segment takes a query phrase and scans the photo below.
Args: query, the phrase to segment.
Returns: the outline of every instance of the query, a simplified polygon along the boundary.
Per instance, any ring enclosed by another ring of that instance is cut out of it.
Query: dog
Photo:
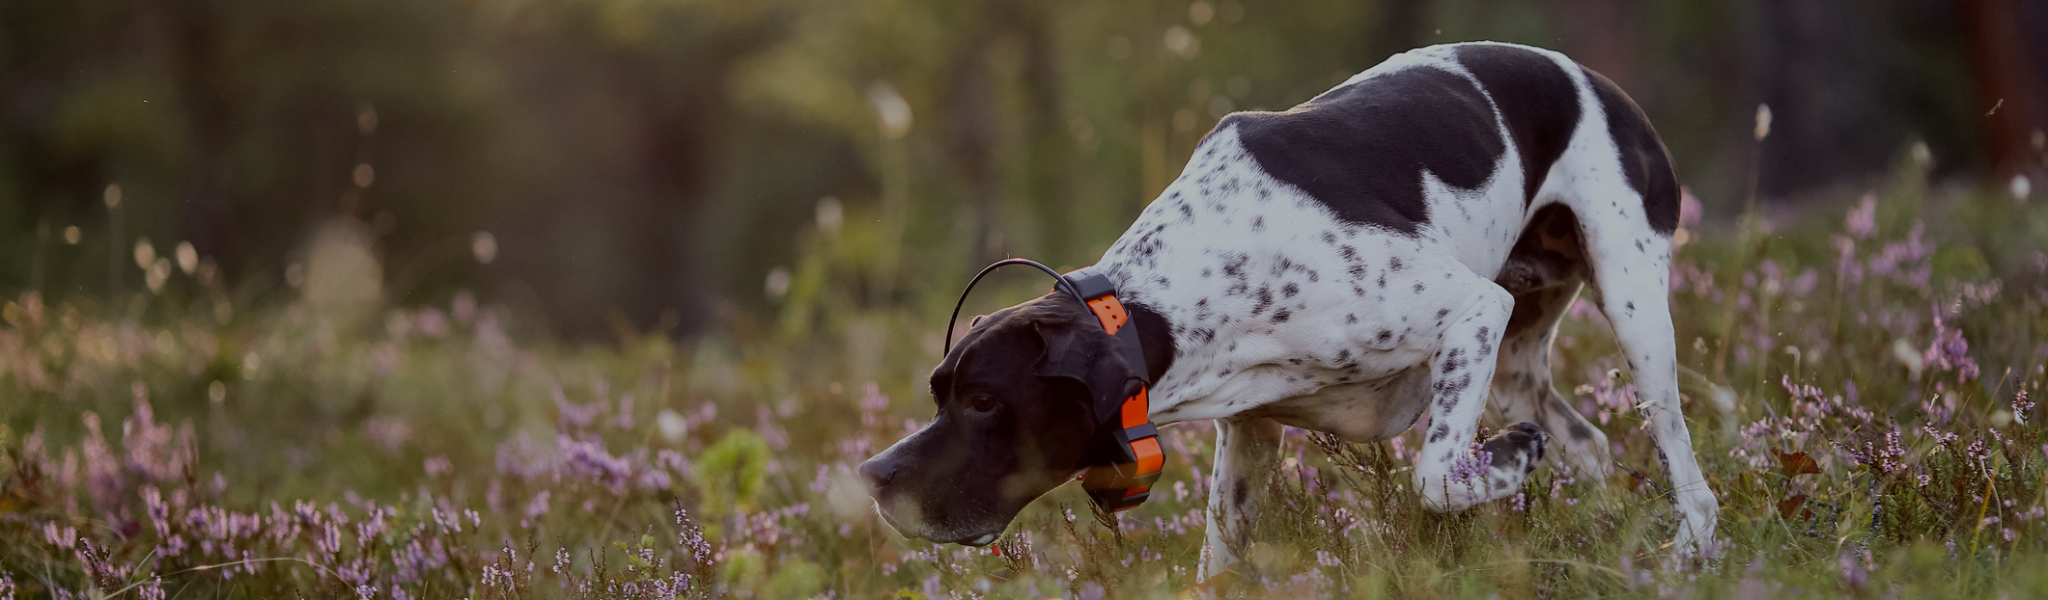
[[[977,318],[929,378],[938,413],[933,421],[859,467],[883,518],[905,536],[972,545],[991,544],[1029,502],[1091,468],[1090,447],[1107,425],[1093,409],[1101,397],[1146,392],[1152,423],[1213,419],[1217,434],[1201,579],[1239,562],[1252,538],[1255,495],[1277,464],[1283,424],[1367,443],[1397,436],[1427,414],[1429,421],[1412,477],[1425,507],[1450,512],[1514,494],[1553,444],[1550,460],[1601,482],[1610,462],[1607,437],[1554,391],[1548,360],[1557,324],[1584,285],[1612,326],[1672,486],[1679,550],[1698,551],[1713,539],[1719,505],[1694,456],[1680,404],[1667,280],[1680,194],[1667,151],[1640,108],[1610,80],[1552,50],[1482,42],[1432,46],[1399,54],[1288,111],[1227,114],[1201,141],[1181,173],[1092,268],[1113,283],[1142,349],[1142,360],[1117,351],[1120,343],[1073,294],[1054,293]],[[1475,446],[1481,414],[1490,410],[1515,425]]]

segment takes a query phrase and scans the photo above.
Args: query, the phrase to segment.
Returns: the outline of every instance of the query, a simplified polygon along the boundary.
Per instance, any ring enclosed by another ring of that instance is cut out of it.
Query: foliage
[[[727,312],[774,313],[782,299],[762,284],[779,267],[803,280],[799,241],[824,198],[844,207],[847,223],[881,222],[867,240],[884,272],[858,295],[868,307],[929,300],[917,273],[957,282],[958,265],[1010,254],[1076,266],[1098,255],[1164,185],[1213,123],[1231,110],[1284,110],[1401,50],[1434,43],[1485,39],[1553,46],[1622,83],[1658,125],[1683,174],[1712,206],[1729,206],[1749,180],[1752,149],[1741,135],[1758,101],[1774,105],[1783,124],[1758,185],[1770,197],[1868,178],[1897,147],[1921,138],[1952,175],[1989,166],[1976,148],[1986,106],[1972,106],[1971,42],[2004,38],[1964,27],[1948,3],[1827,0],[1797,10],[1769,0],[1367,0],[1089,2],[1066,0],[310,0],[255,5],[219,0],[33,0],[0,5],[0,291],[40,290],[50,303],[89,302],[146,287],[122,266],[141,237],[164,252],[187,243],[235,302],[279,303],[311,257],[308,241],[338,226],[366,231],[389,276],[377,295],[397,303],[442,302],[460,288],[515,310],[524,326],[591,341],[623,330],[725,334]],[[2027,103],[2016,96],[1999,115],[2022,113]]]
[[[730,432],[716,444],[706,450],[696,463],[696,478],[704,490],[707,503],[720,513],[729,510],[746,510],[751,508],[763,483],[770,454],[767,443],[759,436],[743,429],[737,429]]]

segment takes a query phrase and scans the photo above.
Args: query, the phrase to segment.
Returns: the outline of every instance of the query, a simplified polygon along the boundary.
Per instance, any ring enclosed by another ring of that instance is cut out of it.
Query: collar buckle
[[[1105,429],[1106,463],[1089,468],[1083,478],[1083,488],[1097,505],[1113,512],[1120,512],[1140,505],[1148,498],[1151,487],[1160,477],[1163,467],[1163,451],[1149,417],[1149,388],[1152,383],[1137,329],[1131,322],[1131,314],[1116,295],[1115,285],[1093,266],[1067,273],[1065,277],[1108,333],[1122,341],[1125,346],[1127,359],[1135,365],[1143,382],[1136,394],[1122,400],[1114,422],[1101,424]]]

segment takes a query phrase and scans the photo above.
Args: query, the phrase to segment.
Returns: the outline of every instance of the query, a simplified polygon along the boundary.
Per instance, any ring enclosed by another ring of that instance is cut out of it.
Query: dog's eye
[[[990,396],[984,395],[974,395],[969,398],[969,408],[975,412],[986,413],[996,410],[999,405]]]

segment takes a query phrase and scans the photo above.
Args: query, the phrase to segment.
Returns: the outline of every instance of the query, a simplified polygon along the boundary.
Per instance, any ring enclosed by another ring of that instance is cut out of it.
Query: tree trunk
[[[2048,9],[2014,0],[1957,0],[1961,34],[1968,51],[1974,93],[1986,150],[1994,172],[2002,181],[2017,174],[2042,171],[2042,150],[2033,146],[2033,137],[2048,127],[2048,79],[2042,71],[2048,68],[2038,53],[2030,50],[2029,45],[2042,46],[2042,38],[2048,35]]]

